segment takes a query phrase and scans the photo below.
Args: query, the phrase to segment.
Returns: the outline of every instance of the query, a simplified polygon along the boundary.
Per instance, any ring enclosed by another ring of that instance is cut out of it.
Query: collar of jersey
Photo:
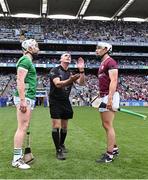
[[[69,69],[66,70],[60,65],[61,70],[65,71],[66,73],[68,70]]]

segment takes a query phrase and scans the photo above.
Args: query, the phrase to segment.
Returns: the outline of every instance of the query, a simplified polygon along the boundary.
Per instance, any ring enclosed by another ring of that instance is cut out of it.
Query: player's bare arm
[[[24,81],[27,74],[28,70],[27,70],[23,68],[18,68],[17,73],[17,86],[19,94],[20,100],[20,108],[21,112],[24,112],[22,113],[26,112],[27,105],[25,99],[25,83]]]

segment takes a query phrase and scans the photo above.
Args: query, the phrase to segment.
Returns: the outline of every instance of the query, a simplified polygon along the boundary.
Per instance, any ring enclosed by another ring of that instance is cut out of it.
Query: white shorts
[[[25,98],[26,102],[27,102],[27,106],[32,110],[34,109],[35,104],[35,100],[29,99],[30,98]],[[16,96],[15,95],[13,99],[15,106],[18,106],[20,102],[20,98]]]
[[[115,111],[117,111],[118,107],[119,109],[120,97],[118,92],[115,92],[113,96],[113,102],[112,109]],[[108,96],[109,95],[105,96],[99,99],[101,99],[101,102],[105,103],[106,105],[108,101]],[[99,108],[99,112],[105,112],[110,110],[106,108]]]

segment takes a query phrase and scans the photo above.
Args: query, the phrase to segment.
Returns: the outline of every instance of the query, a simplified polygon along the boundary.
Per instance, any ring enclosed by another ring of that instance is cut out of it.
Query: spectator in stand
[[[136,22],[130,22],[118,21],[118,23],[111,21],[101,21],[77,20],[70,20],[44,19],[44,22],[42,19],[9,18],[5,19],[1,18],[0,20],[0,24],[1,28],[0,33],[1,39],[16,40],[20,40],[19,33],[20,35],[23,31],[27,38],[33,38],[38,39],[41,41],[48,42],[48,40],[70,40],[77,41],[81,40],[90,41],[102,41],[123,42],[147,42],[147,35],[148,23],[146,22],[140,23],[140,24]],[[105,30],[108,29],[108,31]]]

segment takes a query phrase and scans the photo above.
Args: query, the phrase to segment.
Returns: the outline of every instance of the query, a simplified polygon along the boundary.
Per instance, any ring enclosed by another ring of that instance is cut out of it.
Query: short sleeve
[[[59,77],[59,73],[57,68],[53,68],[53,70],[52,68],[49,74],[51,80],[52,79],[53,80],[55,78]]]
[[[29,70],[31,63],[29,59],[28,58],[25,58],[21,59],[21,61],[17,64],[17,68],[20,67],[24,68],[25,69]]]
[[[114,69],[118,69],[118,65],[116,61],[114,60],[112,60],[108,62],[108,70]]]

